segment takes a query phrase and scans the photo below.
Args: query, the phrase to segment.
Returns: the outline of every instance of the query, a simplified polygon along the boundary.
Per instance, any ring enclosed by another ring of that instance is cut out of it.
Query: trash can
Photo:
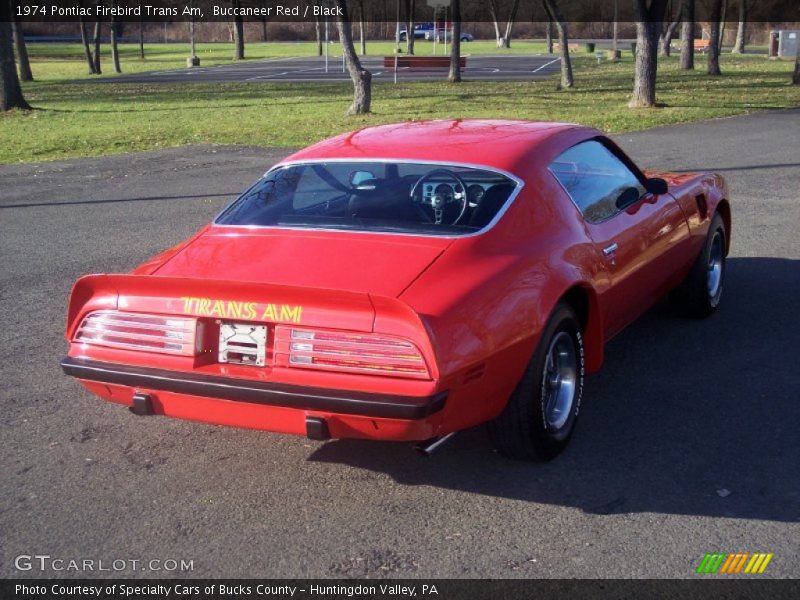
[[[591,54],[595,52],[595,43],[591,42],[586,42],[585,47],[586,52]]]
[[[779,32],[774,30],[770,32],[768,58],[775,58],[778,56],[779,38]]]

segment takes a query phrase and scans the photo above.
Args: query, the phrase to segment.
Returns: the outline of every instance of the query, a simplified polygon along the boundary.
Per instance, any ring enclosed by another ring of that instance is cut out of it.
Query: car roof
[[[286,158],[283,162],[294,162],[328,160],[379,160],[383,159],[431,161],[481,165],[514,172],[521,161],[568,132],[572,132],[571,138],[581,129],[587,138],[600,134],[596,130],[569,123],[505,120],[457,119],[445,120],[413,121],[370,127],[340,135],[312,145]]]

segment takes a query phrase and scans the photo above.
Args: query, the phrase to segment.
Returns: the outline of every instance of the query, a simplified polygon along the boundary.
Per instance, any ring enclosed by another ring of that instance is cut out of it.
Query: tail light
[[[418,348],[412,343],[403,339],[374,334],[345,333],[278,326],[275,330],[275,365],[280,366],[338,371],[366,374],[423,379],[430,379],[430,374],[424,359]]]
[[[110,311],[99,311],[91,313],[84,318],[73,339],[76,342],[122,349],[148,351],[189,356],[195,356],[200,352],[202,339],[202,325],[197,319]]]

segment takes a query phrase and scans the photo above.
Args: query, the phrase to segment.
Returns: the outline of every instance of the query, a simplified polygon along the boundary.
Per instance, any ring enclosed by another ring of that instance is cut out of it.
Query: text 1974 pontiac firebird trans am
[[[66,335],[70,347],[62,369],[103,399],[129,406],[135,414],[158,414],[219,424],[306,435],[313,439],[348,438],[420,441],[429,452],[454,432],[486,422],[498,451],[513,458],[551,459],[565,447],[574,429],[584,391],[584,376],[600,369],[605,343],[668,292],[684,314],[709,316],[721,298],[732,218],[725,181],[716,174],[643,173],[613,142],[594,129],[568,124],[513,121],[457,120],[407,123],[374,127],[328,139],[290,156],[270,170],[199,233],[127,274],[89,275],[76,282],[69,303]]]

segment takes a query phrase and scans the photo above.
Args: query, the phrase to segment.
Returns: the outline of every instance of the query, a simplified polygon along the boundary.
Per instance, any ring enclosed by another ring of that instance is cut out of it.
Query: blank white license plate
[[[221,322],[220,327],[218,354],[218,362],[223,363],[238,364],[258,366],[265,366],[266,360],[267,327],[245,323]]]

